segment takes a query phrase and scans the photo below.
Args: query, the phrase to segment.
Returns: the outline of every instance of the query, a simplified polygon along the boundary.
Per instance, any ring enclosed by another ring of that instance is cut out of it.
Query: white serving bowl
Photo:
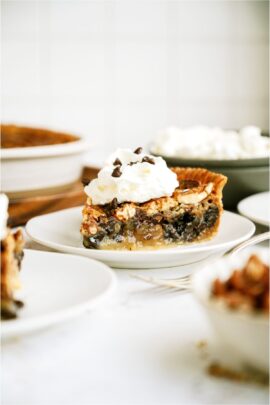
[[[16,133],[16,138],[15,147],[7,148],[1,148],[1,190],[5,193],[12,199],[41,195],[46,195],[65,190],[80,178],[83,167],[83,159],[84,153],[88,151],[91,146],[82,137],[52,131],[13,126],[4,126],[0,127],[2,131],[8,131],[6,137],[11,137]],[[24,135],[29,133],[29,139],[35,139],[37,136],[42,138],[43,135],[49,139],[59,139],[59,143],[37,146],[18,147],[17,145],[20,134]],[[62,144],[63,139],[69,139]]]
[[[235,255],[221,258],[216,261],[209,264],[195,274],[192,279],[193,290],[196,296],[206,311],[212,324],[216,331],[219,338],[232,352],[241,362],[264,372],[269,373],[269,317],[264,314],[254,314],[230,309],[224,305],[221,301],[210,298],[210,293],[213,280],[217,278],[223,279],[227,279],[232,272],[236,269],[243,268],[247,260],[251,253],[256,253],[265,263],[269,263],[269,250],[266,248],[254,248]]]

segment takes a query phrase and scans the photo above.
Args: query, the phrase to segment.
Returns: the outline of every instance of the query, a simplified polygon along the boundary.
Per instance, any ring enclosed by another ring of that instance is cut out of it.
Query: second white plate
[[[263,193],[258,193],[250,196],[240,201],[237,208],[240,213],[258,224],[266,226],[270,226],[270,192],[261,192]]]
[[[82,239],[79,231],[82,214],[82,207],[63,210],[54,213],[36,217],[32,219],[27,223],[26,230],[28,235],[35,241],[45,246],[62,252],[76,254],[89,257],[103,262],[113,267],[130,269],[141,268],[139,269],[170,267],[189,264],[197,262],[207,258],[214,254],[223,253],[252,236],[255,230],[255,226],[251,221],[236,214],[225,211],[222,217],[220,227],[217,235],[210,241],[189,245],[184,245],[173,248],[154,250],[128,251],[120,250],[97,250],[84,248],[82,244]]]
[[[21,284],[21,288],[15,296],[24,302],[24,307],[20,310],[16,319],[1,322],[1,336],[3,340],[11,337],[15,337],[44,328],[69,319],[79,315],[87,310],[91,309],[107,296],[116,284],[116,277],[112,271],[105,265],[96,261],[81,257],[50,252],[45,252],[30,250],[26,249],[24,258],[22,262],[22,269],[20,274]]]

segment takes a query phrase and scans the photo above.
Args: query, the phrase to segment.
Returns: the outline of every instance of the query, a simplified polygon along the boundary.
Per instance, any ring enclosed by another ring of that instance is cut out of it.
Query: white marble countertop
[[[135,405],[214,404],[247,404],[251,405],[268,404],[268,389],[262,386],[229,381],[210,377],[205,370],[212,360],[227,361],[227,355],[215,340],[215,336],[204,313],[191,294],[163,292],[131,278],[126,270],[116,270],[119,283],[114,296],[93,311],[65,324],[7,342],[2,347],[2,405],[99,405]],[[151,275],[174,277],[177,273],[177,268],[169,269],[151,270]],[[204,352],[196,346],[200,340],[207,340],[207,346]],[[148,270],[138,272],[150,274]]]

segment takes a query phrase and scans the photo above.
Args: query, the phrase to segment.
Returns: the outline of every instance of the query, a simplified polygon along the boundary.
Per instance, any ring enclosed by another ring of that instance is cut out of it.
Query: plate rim
[[[108,297],[115,289],[117,285],[117,278],[115,273],[109,266],[104,263],[85,256],[55,252],[44,251],[26,248],[24,251],[27,255],[44,255],[48,254],[51,256],[57,255],[57,257],[61,256],[66,259],[71,256],[77,260],[89,261],[93,264],[97,264],[110,278],[109,283],[105,290],[94,298],[88,299],[79,304],[73,305],[72,304],[63,309],[58,310],[40,315],[35,315],[24,319],[19,317],[13,320],[6,321],[2,321],[0,331],[1,339],[8,339],[16,336],[20,336],[53,326],[53,325],[60,324],[66,321],[71,320],[76,317],[93,308]]]
[[[230,246],[232,241],[230,239],[225,243],[220,243],[213,246],[203,245],[197,244],[186,246],[181,245],[173,248],[160,249],[125,251],[127,250],[94,250],[96,256],[95,260],[107,259],[111,255],[116,253],[118,258],[124,258],[128,255],[133,257],[146,255],[150,256],[154,253],[161,255],[169,254],[178,255],[181,253],[194,253],[206,251],[210,249],[216,251]],[[90,250],[83,247],[77,247],[64,245],[54,242],[45,242],[32,234],[29,228],[32,226],[33,222],[42,217],[45,215],[40,215],[33,218],[28,221],[25,228],[26,232],[30,239],[42,245],[61,252],[73,252],[69,254],[79,254],[79,252],[86,252]],[[239,214],[224,210],[223,214],[229,215],[240,218],[250,226],[250,230],[246,235],[241,237],[236,240],[238,244],[252,236],[256,229],[254,223],[249,219]],[[47,216],[57,215],[59,212],[81,210],[82,206],[57,211],[53,213],[45,214]],[[85,254],[84,253],[83,256],[91,257]]]
[[[270,218],[269,221],[265,221],[257,218],[258,217],[253,217],[253,215],[248,214],[245,209],[243,211],[243,203],[244,205],[247,201],[257,197],[258,196],[264,194],[268,194],[270,199],[270,191],[265,191],[257,193],[256,193],[242,199],[237,205],[237,210],[241,215],[258,224],[261,225],[268,227],[270,226]]]

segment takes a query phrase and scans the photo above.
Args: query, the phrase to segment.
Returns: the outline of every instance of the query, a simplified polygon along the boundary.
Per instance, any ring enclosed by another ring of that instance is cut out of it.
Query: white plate
[[[22,288],[16,296],[23,301],[25,305],[19,312],[17,319],[5,321],[1,321],[1,337],[4,339],[17,336],[27,333],[67,320],[80,314],[89,309],[91,309],[109,294],[115,285],[116,281],[114,273],[105,265],[96,261],[72,255],[66,255],[57,253],[36,251],[32,250],[25,250],[25,256],[22,263],[22,268],[20,276]]]
[[[82,207],[78,207],[59,211],[51,214],[35,217],[28,222],[26,228],[27,234],[35,241],[50,248],[63,252],[81,255],[93,258],[101,261],[113,267],[120,268],[157,268],[178,266],[197,262],[219,252],[223,253],[239,243],[249,238],[255,232],[255,227],[252,222],[236,214],[225,211],[222,217],[220,228],[218,233],[211,241],[173,248],[156,250],[127,251],[115,250],[97,250],[84,248],[79,230],[82,216]]]
[[[238,207],[238,211],[243,215],[247,217],[252,220],[258,224],[266,226],[270,226],[270,192],[263,192],[248,197],[239,202]]]

